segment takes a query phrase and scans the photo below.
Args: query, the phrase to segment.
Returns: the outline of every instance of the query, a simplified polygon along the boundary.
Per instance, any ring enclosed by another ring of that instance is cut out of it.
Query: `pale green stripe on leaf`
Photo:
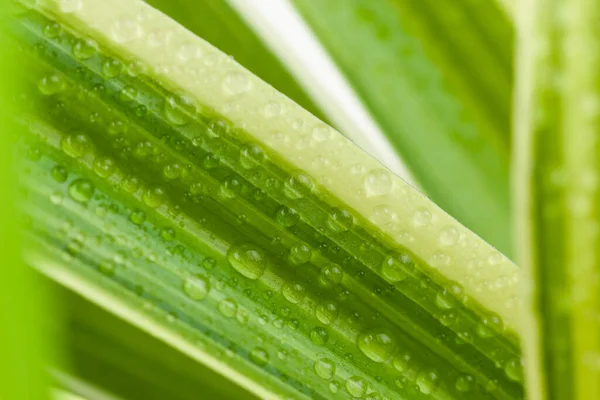
[[[289,72],[289,68],[280,62],[271,51],[235,11],[226,0],[146,0],[148,4],[158,9],[200,37],[204,39],[225,53],[231,55],[239,63],[284,94],[315,115],[323,119],[321,111]]]

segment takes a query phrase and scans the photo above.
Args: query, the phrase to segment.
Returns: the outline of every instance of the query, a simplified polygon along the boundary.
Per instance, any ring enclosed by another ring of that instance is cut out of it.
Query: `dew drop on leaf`
[[[407,268],[412,265],[412,260],[408,255],[402,254],[393,253],[385,257],[385,259],[383,260],[381,272],[384,278],[389,282],[393,283],[401,281],[408,277]]]
[[[93,185],[89,180],[83,179],[79,179],[74,181],[73,181],[69,187],[69,194],[72,199],[76,201],[81,203],[85,203],[89,201],[92,197],[95,191],[95,187]]]
[[[392,188],[392,180],[389,172],[382,169],[370,171],[365,177],[364,182],[364,186],[367,196],[380,196],[388,194]]]
[[[66,182],[68,178],[68,172],[66,168],[60,165],[57,165],[52,168],[51,173],[52,178],[57,182],[62,183]]]
[[[265,349],[260,347],[255,347],[257,348],[252,349],[250,353],[250,357],[251,361],[255,363],[256,365],[263,366],[267,364],[269,360],[269,357],[268,353]]]
[[[294,210],[282,205],[276,211],[275,218],[278,223],[282,226],[287,227],[291,227],[297,224],[300,218],[299,214]]]
[[[205,299],[208,295],[210,288],[210,286],[206,278],[196,277],[190,277],[185,280],[183,286],[183,290],[186,295],[190,298],[194,300],[201,300]]]
[[[218,306],[218,310],[222,313],[221,314],[228,318],[231,318],[235,316],[237,311],[237,303],[235,300],[228,298],[221,300]]]
[[[385,362],[392,356],[396,349],[396,342],[393,333],[381,328],[369,329],[360,334],[358,338],[358,347],[365,356],[376,362]]]
[[[326,380],[331,379],[335,375],[336,367],[335,363],[331,359],[323,358],[316,361],[314,367],[315,373],[321,378]]]
[[[229,263],[234,269],[247,278],[255,280],[260,278],[265,272],[267,265],[267,260],[266,255],[262,249],[250,243],[243,243],[245,244],[235,245],[230,248],[227,255]]]
[[[322,323],[326,325],[330,325],[337,319],[339,312],[338,308],[335,303],[329,302],[323,302],[317,306],[316,312],[316,316],[318,320]]]
[[[473,376],[469,375],[462,375],[456,380],[455,387],[457,391],[464,393],[469,392],[473,387],[475,383],[475,380]]]
[[[347,392],[354,398],[363,398],[366,393],[367,389],[367,385],[366,381],[362,378],[357,376],[352,376],[346,380],[345,385]]]
[[[288,283],[283,286],[281,290],[284,298],[293,304],[296,304],[303,300],[306,293],[306,290],[304,286],[298,283]]]
[[[423,370],[418,374],[416,382],[421,392],[428,395],[432,393],[436,389],[439,384],[440,379],[438,373],[432,370]]]
[[[292,246],[289,253],[288,259],[291,263],[295,265],[299,265],[304,264],[310,261],[312,256],[312,249],[307,244],[303,243],[299,243]]]
[[[46,76],[41,79],[38,84],[38,89],[41,94],[48,96],[55,94],[61,91],[66,87],[66,83],[60,75],[54,74]]]
[[[313,344],[318,345],[324,345],[328,342],[329,336],[328,332],[325,328],[321,327],[317,327],[315,328],[310,331],[309,336]]]

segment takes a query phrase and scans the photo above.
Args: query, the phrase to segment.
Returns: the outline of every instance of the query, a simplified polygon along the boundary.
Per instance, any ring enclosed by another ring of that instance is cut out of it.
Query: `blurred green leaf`
[[[294,0],[296,7],[313,29],[410,169],[416,181],[434,201],[450,214],[506,254],[510,255],[508,175],[510,136],[510,108],[512,72],[512,27],[505,14],[494,1],[458,0],[318,0]]]
[[[44,370],[49,353],[48,340],[42,329],[42,320],[47,317],[44,312],[50,310],[44,291],[33,270],[25,267],[21,260],[21,224],[17,216],[16,198],[17,168],[15,164],[14,150],[16,140],[21,133],[10,116],[15,109],[13,101],[22,90],[14,78],[16,69],[22,65],[18,50],[6,34],[6,19],[11,17],[14,10],[13,4],[2,1],[0,5],[0,44],[3,61],[0,65],[0,187],[2,191],[0,198],[0,245],[2,257],[0,267],[0,377],[0,400],[40,400],[48,398],[49,393],[47,377]]]
[[[530,399],[600,399],[600,384],[598,377],[600,362],[600,326],[598,322],[600,307],[599,277],[600,271],[600,186],[600,31],[598,27],[600,3],[596,1],[558,0],[540,0],[524,3],[518,14],[522,17],[515,110],[515,203],[517,227],[518,260],[531,280],[527,287],[527,310],[529,319],[523,330],[525,347],[527,385]]]

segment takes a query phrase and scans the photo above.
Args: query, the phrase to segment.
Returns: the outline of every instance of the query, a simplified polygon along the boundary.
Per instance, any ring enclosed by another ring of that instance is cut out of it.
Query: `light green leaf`
[[[598,273],[600,267],[598,230],[600,197],[598,183],[599,170],[600,94],[600,32],[598,28],[600,4],[594,1],[544,0],[524,2],[519,11],[521,25],[515,130],[515,204],[518,227],[518,260],[529,276],[527,306],[529,320],[523,331],[526,346],[527,382],[530,399],[591,399],[600,397],[598,377],[600,340],[598,324]]]
[[[296,7],[313,29],[400,155],[417,182],[431,198],[446,211],[507,255],[511,254],[508,182],[511,83],[512,79],[512,25],[494,1],[452,0],[389,0],[380,1],[360,0],[325,0],[321,1],[293,0]]]
[[[14,29],[24,46],[30,68],[24,76],[29,86],[19,121],[30,131],[21,144],[24,153],[39,155],[26,161],[23,208],[32,216],[26,261],[56,281],[260,398],[442,398],[518,399],[523,397],[519,363],[520,351],[515,332],[519,329],[517,285],[522,274],[511,262],[337,132],[204,41],[143,2],[132,0],[88,0],[80,2],[49,1],[22,15]],[[169,44],[158,48],[150,33],[170,35]]]

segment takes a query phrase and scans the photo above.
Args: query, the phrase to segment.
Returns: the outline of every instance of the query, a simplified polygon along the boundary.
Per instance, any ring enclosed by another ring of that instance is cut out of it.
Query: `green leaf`
[[[417,182],[436,204],[506,254],[511,254],[508,178],[510,135],[510,105],[512,81],[512,25],[494,1],[452,0],[381,0],[327,0],[319,1],[295,0],[294,4],[312,28],[398,152]]]
[[[349,141],[231,59],[143,2],[131,0],[89,0],[79,3],[47,1],[18,20],[14,29],[28,57],[27,90],[18,119],[30,132],[21,142],[22,153],[30,154],[21,180],[25,194],[22,205],[32,218],[26,261],[54,280],[261,398],[441,398],[522,399],[517,332],[519,327],[517,286],[521,273],[515,265]],[[170,33],[170,45],[157,48],[149,33]]]
[[[531,399],[590,399],[600,397],[600,386],[597,379],[598,365],[598,271],[600,264],[598,250],[599,193],[598,189],[599,163],[600,46],[600,35],[597,22],[600,15],[600,4],[592,1],[539,1],[524,3],[519,13],[523,17],[518,74],[515,132],[515,204],[519,238],[518,258],[529,277],[527,308],[529,320],[523,331],[526,351],[528,391]]]

